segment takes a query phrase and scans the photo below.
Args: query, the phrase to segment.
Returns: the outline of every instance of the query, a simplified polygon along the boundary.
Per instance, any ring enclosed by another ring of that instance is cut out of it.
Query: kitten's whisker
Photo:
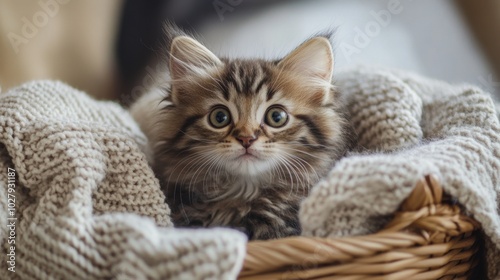
[[[303,176],[305,174],[301,172],[300,171],[294,163],[285,157],[287,163],[291,170],[294,170],[293,174],[295,177],[297,184],[296,183],[296,188],[290,190],[290,197],[294,192],[294,190],[298,193],[301,186],[303,186],[304,182],[303,183],[303,178],[302,179],[298,176],[302,175]]]
[[[197,159],[203,158],[204,155],[200,153],[196,153],[194,154],[189,156],[183,159],[176,164],[171,172],[168,180],[168,184],[170,184],[170,179],[177,167],[178,166],[183,163],[190,159],[192,160],[189,163],[183,167],[181,171],[177,176],[174,186],[174,197],[175,199],[175,195],[179,181],[179,177],[184,173],[185,168],[189,166],[188,172],[193,167],[189,165],[195,160],[199,160]],[[184,208],[184,203],[182,199],[182,187],[179,187],[180,195],[179,193],[181,210],[187,221],[189,221],[189,219],[186,212]],[[191,199],[190,194],[189,192],[188,195],[188,199]]]
[[[283,151],[283,152],[290,157],[289,159],[294,162],[290,162],[297,167],[297,170],[299,167],[302,171],[303,172],[299,172],[301,177],[302,177],[301,182],[301,184],[302,190],[306,190],[309,189],[311,182],[312,184],[311,179],[308,175],[311,171],[316,175],[314,176],[319,177],[317,173],[311,164],[302,158],[287,152]],[[307,164],[310,167],[310,171],[309,170],[303,163]],[[297,188],[297,191],[299,191],[299,188]]]
[[[188,171],[192,170],[193,168],[198,167],[194,173],[191,177],[190,184],[194,181],[193,180],[197,179],[196,175],[200,170],[200,169],[204,167],[205,162],[211,158],[213,156],[208,149],[204,149],[199,151],[199,154],[203,155],[195,160],[202,162],[200,163],[195,164],[188,169]]]
[[[281,166],[281,161],[280,161],[278,156],[275,156],[271,158],[273,165],[273,166],[279,174],[280,177],[282,173],[280,173],[284,171],[283,170]],[[286,176],[284,176],[283,179],[286,179]]]
[[[294,170],[295,168],[296,170],[296,172],[294,173],[297,179],[298,183],[297,188],[296,187],[297,192],[297,194],[300,188],[305,188],[303,187],[309,183],[304,181],[307,181],[305,175],[307,173],[306,169],[303,168],[297,167],[296,163],[291,157],[288,162]],[[298,169],[303,169],[303,172],[299,172],[301,171]],[[301,178],[298,177],[300,176]],[[292,191],[291,193],[293,193]]]
[[[221,178],[222,175],[220,174],[224,171],[223,166],[221,163],[224,159],[225,158],[221,155],[216,163],[215,173],[214,171],[215,177],[213,178]],[[219,184],[215,184],[215,188],[218,192],[220,190],[219,188]]]
[[[178,169],[176,168],[185,162],[191,159],[190,163],[194,160],[195,160],[203,156],[203,155],[199,153],[195,153],[193,154],[188,156],[182,159],[174,165],[173,169],[169,172],[170,174],[169,178],[168,178],[167,182],[171,182],[171,176],[175,174],[175,170]],[[185,165],[181,171],[178,175],[175,181],[176,183],[178,180],[181,173],[182,175],[183,170],[189,165]]]
[[[312,182],[310,177],[309,179],[309,183],[307,185],[308,190],[311,186],[312,188],[312,184],[317,182],[322,179],[321,178],[318,173],[317,173],[315,169],[310,163],[299,157],[297,157],[297,159],[306,164],[311,168],[309,169],[313,172],[315,179],[314,177]]]
[[[302,170],[303,171],[302,175],[307,174],[308,172],[307,168],[301,163],[296,159],[300,159],[300,158],[292,154],[285,152],[284,153],[289,156],[290,156],[289,159],[290,160],[299,165],[299,166]]]
[[[220,161],[222,157],[221,155],[214,155],[214,157],[217,156],[219,156],[214,159],[216,160],[212,160],[211,164],[209,165],[208,169],[205,173],[204,177],[203,178],[203,190],[205,193],[208,192],[206,187],[207,183],[207,175],[209,175],[212,168],[217,167],[218,167]]]
[[[306,188],[309,188],[310,184],[312,183],[309,176],[306,177],[306,174],[310,173],[307,171],[309,171],[303,163],[307,163],[305,164],[309,165],[310,169],[315,175],[319,180],[319,177],[317,173],[314,169],[308,162],[301,158],[295,155],[285,152],[283,153],[285,153],[291,157],[290,160],[294,161],[302,170],[303,172],[301,173],[303,180],[304,178],[305,183],[303,182],[302,186]]]
[[[291,189],[293,192],[294,184],[294,179],[293,181],[294,176],[291,174],[294,174],[290,169],[288,164],[286,158],[280,155],[278,155],[278,159],[281,161],[288,172],[291,184]]]
[[[181,149],[175,156],[174,158],[176,158],[182,154],[188,152],[192,151],[194,148],[195,147],[190,147],[186,149]]]
[[[309,162],[302,158],[298,156],[291,153],[289,153],[285,151],[282,152],[292,157],[296,160],[298,160],[305,169],[305,166],[301,163],[303,163],[307,164],[310,168],[311,171],[314,172],[318,180],[319,178],[319,176],[315,170],[315,169]]]
[[[283,180],[286,180],[286,176],[284,171],[281,166],[280,162],[278,158],[273,158],[273,162],[275,163],[275,166],[279,176],[283,175]]]
[[[208,153],[207,153],[205,158],[204,159],[204,160],[201,164],[200,163],[198,168],[192,176],[191,180],[189,184],[188,189],[190,189],[194,181],[196,184],[196,181],[199,175],[199,172],[208,165],[212,163],[214,161],[215,157],[215,155]],[[205,177],[206,175],[208,170],[205,170]]]
[[[201,159],[200,160],[200,164],[199,162],[198,167],[194,173],[194,174],[191,175],[191,180],[190,180],[187,188],[189,193],[193,193],[192,189],[193,183],[194,182],[196,182],[198,177],[198,172],[204,167],[206,163],[210,158],[207,154],[206,156]]]
[[[266,163],[267,162],[270,164],[271,168],[270,173],[271,171],[271,177],[273,178],[277,175],[279,181],[281,175],[278,173],[276,172],[278,171],[277,168],[276,160],[273,159],[275,158],[269,158],[271,159],[266,159]]]
[[[295,149],[284,145],[282,146],[280,146],[280,148],[295,151],[304,154],[308,156],[322,160],[326,160],[329,158],[327,157],[323,157],[317,156],[312,154],[299,149]]]
[[[325,145],[319,144],[307,144],[299,142],[293,141],[291,142],[287,142],[287,145],[293,145],[302,146],[306,146],[316,148],[321,148],[328,149],[329,147]]]
[[[219,174],[221,174],[223,170],[223,168],[222,164],[218,164],[218,165],[215,171],[215,175],[216,177],[214,178],[221,178]],[[219,189],[219,185],[216,185],[217,189],[218,191]],[[220,160],[221,160],[224,158],[221,156]]]
[[[166,182],[172,182],[171,179],[174,174],[174,172],[177,168],[179,166],[186,161],[192,159],[194,157],[201,156],[197,154],[191,154],[184,158],[183,158],[176,163],[172,168],[169,168],[169,172],[170,174]]]
[[[192,160],[191,161],[190,163],[194,160],[200,161],[201,160],[205,161],[200,165],[199,169],[200,168],[208,161],[207,157],[210,157],[210,155],[206,153],[204,154],[202,154],[198,157]],[[194,176],[195,176],[197,172],[194,172],[196,173],[190,177],[192,178],[191,180],[188,186],[187,185],[188,198],[190,202],[192,201],[192,197],[190,196],[194,193],[192,190],[191,185],[192,187],[193,177]],[[181,208],[185,214],[184,202],[182,200],[182,194],[181,196],[181,200],[180,202]],[[188,170],[185,172],[187,173],[191,171],[197,165],[190,165]],[[180,183],[183,183],[188,179],[187,176],[184,176],[184,180]],[[181,171],[181,173],[179,175],[183,174],[183,171]],[[196,179],[197,177],[196,175],[196,178],[193,179]],[[177,186],[177,181],[176,184]]]

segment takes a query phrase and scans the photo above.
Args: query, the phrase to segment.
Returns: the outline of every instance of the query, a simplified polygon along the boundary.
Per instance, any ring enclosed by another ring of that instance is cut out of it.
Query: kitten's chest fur
[[[298,218],[298,212],[300,201],[307,195],[304,187],[292,190],[289,183],[282,180],[260,180],[249,178],[215,178],[209,181],[199,182],[199,186],[178,186],[174,188],[171,184],[167,185],[167,202],[171,206],[174,222],[177,226],[224,227],[236,228],[246,233],[250,239],[263,239],[280,238],[301,233]]]

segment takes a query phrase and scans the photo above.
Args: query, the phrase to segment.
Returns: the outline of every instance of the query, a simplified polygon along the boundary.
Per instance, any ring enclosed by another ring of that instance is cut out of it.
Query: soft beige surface
[[[59,79],[100,99],[116,99],[117,90],[116,79],[115,59],[116,40],[121,13],[123,0],[46,0],[22,1],[0,0],[0,84],[5,91],[22,83],[37,79]]]
[[[142,152],[147,142],[129,115],[115,104],[92,101],[83,94],[60,83],[48,82],[34,82],[0,96],[0,144],[0,191],[0,224],[6,224],[6,167],[15,167],[18,177],[16,190],[17,206],[16,274],[7,274],[22,279],[46,279],[50,278],[79,279],[105,278],[116,275],[121,279],[231,279],[236,277],[244,256],[245,238],[239,232],[228,230],[180,230],[171,228],[168,207],[162,203],[163,196]],[[477,88],[466,86],[455,87],[402,73],[380,70],[367,69],[344,72],[336,76],[337,84],[347,95],[353,122],[360,137],[360,154],[354,153],[338,163],[324,181],[320,182],[304,202],[300,213],[305,235],[332,236],[369,233],[378,230],[424,174],[434,174],[441,182],[445,190],[454,195],[483,226],[488,250],[489,273],[492,278],[499,273],[500,253],[500,219],[498,214],[500,185],[500,125],[491,99]],[[7,228],[1,227],[0,240],[5,253]],[[0,256],[2,275],[7,268],[3,252]]]

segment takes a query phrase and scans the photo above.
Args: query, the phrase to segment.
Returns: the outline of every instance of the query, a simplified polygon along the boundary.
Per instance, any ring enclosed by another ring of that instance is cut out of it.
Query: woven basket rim
[[[369,235],[327,238],[298,236],[280,239],[248,242],[246,257],[238,279],[387,279],[399,279],[403,278],[420,279],[429,279],[450,276],[465,279],[477,264],[477,257],[479,249],[477,232],[480,228],[479,223],[464,214],[464,210],[460,206],[443,194],[443,190],[436,177],[429,175],[418,181],[412,192],[402,204],[390,222],[380,231]]]

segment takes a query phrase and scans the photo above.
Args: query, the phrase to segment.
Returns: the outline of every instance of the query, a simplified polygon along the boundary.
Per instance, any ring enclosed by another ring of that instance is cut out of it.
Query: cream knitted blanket
[[[93,101],[83,93],[57,82],[42,81],[29,83],[0,96],[0,220],[1,264],[0,278],[25,279],[90,279],[115,277],[121,279],[235,279],[241,267],[245,252],[245,237],[238,232],[226,229],[186,230],[172,228],[168,207],[142,151],[146,145],[146,139],[127,112],[113,103]],[[352,122],[359,136],[359,151],[340,161],[304,202],[300,214],[304,235],[331,236],[371,233],[378,230],[411,191],[416,182],[426,174],[434,174],[449,193],[457,198],[483,227],[487,246],[488,270],[490,278],[499,277],[500,265],[500,125],[492,100],[477,88],[466,86],[453,86],[400,72],[360,68],[343,72],[337,76],[337,85],[345,94]]]

